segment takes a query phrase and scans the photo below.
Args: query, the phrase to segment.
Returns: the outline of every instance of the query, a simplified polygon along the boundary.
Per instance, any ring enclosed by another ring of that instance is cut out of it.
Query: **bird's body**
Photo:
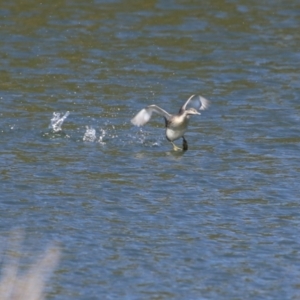
[[[189,121],[189,117],[185,117],[182,113],[181,115],[173,115],[169,120],[165,120],[166,122],[166,136],[169,141],[173,141],[178,139],[184,135],[187,129]]]
[[[161,108],[155,105],[150,105],[143,109],[131,120],[132,124],[137,126],[141,126],[147,123],[151,118],[153,112],[154,112],[164,117],[165,121],[166,129],[166,136],[167,140],[171,142],[175,151],[181,149],[172,142],[182,137],[183,139],[183,149],[184,151],[188,149],[188,145],[186,139],[185,141],[184,135],[188,127],[189,119],[191,115],[201,115],[196,109],[203,110],[208,108],[209,102],[208,100],[200,96],[192,95],[184,104],[180,109],[178,114],[171,115],[167,112]],[[187,108],[188,105],[193,105],[194,107]]]

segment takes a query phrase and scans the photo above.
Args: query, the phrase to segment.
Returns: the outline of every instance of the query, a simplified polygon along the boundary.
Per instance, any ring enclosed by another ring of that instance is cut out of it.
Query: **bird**
[[[152,117],[152,113],[156,113],[164,117],[165,122],[166,132],[166,138],[173,146],[173,150],[177,151],[181,150],[184,151],[188,150],[188,144],[184,136],[185,133],[188,127],[190,116],[194,115],[198,115],[202,114],[197,110],[204,110],[209,107],[210,101],[199,95],[191,95],[187,100],[181,107],[178,113],[173,115],[156,105],[150,105],[146,107],[141,110],[131,119],[131,123],[136,126],[142,126],[146,124]],[[174,144],[175,139],[176,140],[180,138],[184,139],[183,140],[182,149]]]

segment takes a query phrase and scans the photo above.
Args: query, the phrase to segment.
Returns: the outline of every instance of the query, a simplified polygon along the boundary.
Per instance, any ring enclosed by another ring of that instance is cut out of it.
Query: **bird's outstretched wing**
[[[191,107],[192,107],[198,110],[204,110],[208,108],[209,107],[209,103],[210,101],[199,95],[192,95],[192,96],[188,98],[188,99],[183,105],[180,109],[180,111],[185,110],[186,110]]]
[[[155,105],[150,105],[143,109],[139,112],[137,114],[134,118],[131,119],[131,123],[134,125],[138,126],[142,126],[146,124],[151,118],[153,112],[154,112],[162,116],[166,119],[167,119],[168,121],[171,116],[170,114],[161,108]]]

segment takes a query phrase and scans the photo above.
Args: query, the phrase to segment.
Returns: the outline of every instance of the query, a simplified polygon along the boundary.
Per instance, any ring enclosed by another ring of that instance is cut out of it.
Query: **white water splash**
[[[101,130],[101,134],[99,138],[98,142],[103,144],[106,142],[103,142],[103,138],[105,137],[106,133],[107,132],[103,129],[99,129]]]
[[[51,124],[49,126],[54,132],[58,132],[62,130],[62,128],[61,128],[63,123],[68,116],[69,115],[69,111],[68,111],[61,117],[60,118],[60,113],[53,112],[53,116],[51,120]]]
[[[83,137],[83,141],[90,142],[94,142],[96,138],[96,130],[94,128],[87,126],[86,127],[86,131]]]

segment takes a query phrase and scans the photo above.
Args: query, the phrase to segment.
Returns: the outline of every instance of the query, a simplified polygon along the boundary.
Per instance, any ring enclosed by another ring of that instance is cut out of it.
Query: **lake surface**
[[[47,287],[47,299],[282,299],[300,299],[300,293],[300,177],[300,100],[300,37],[299,33],[300,5],[297,1],[212,1],[205,3],[189,0],[109,1],[12,1],[4,0],[0,8],[1,59],[0,86],[0,173],[1,177],[0,226],[1,240],[17,228],[25,231],[24,248],[38,254],[52,242],[58,242],[62,250],[61,260]],[[211,101],[210,109],[192,118],[186,137],[190,149],[185,152],[174,152],[165,137],[163,120],[158,115],[142,128],[132,127],[130,120],[139,110],[150,104],[156,104],[173,114],[191,94],[200,94]],[[50,124],[54,112],[63,114],[70,113],[62,125],[62,131],[54,132]]]

